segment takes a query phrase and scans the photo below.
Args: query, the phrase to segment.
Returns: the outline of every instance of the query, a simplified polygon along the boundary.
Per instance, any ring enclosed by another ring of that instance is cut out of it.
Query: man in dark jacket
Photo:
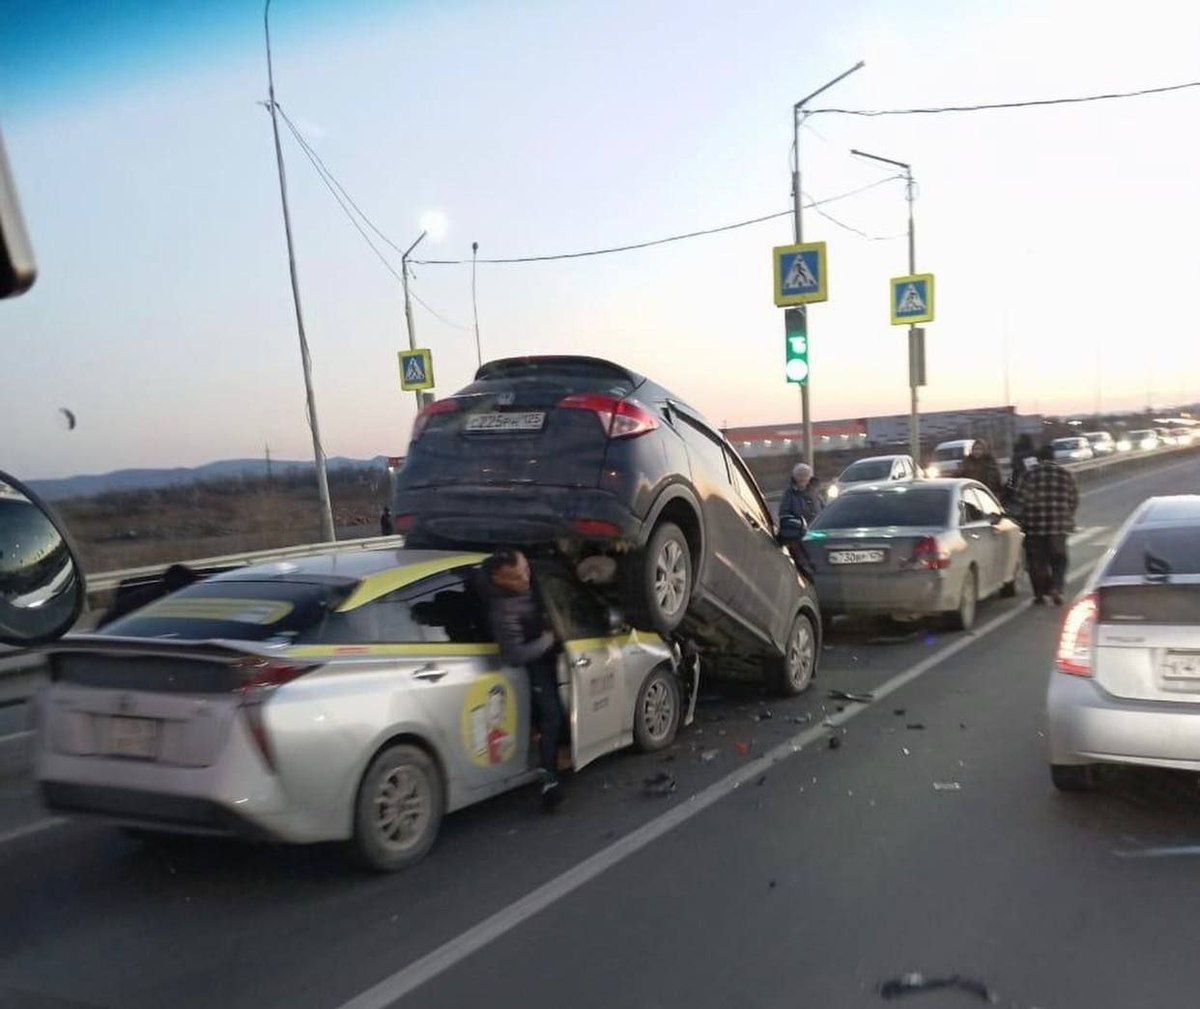
[[[563,793],[558,776],[557,760],[558,746],[564,719],[557,686],[557,659],[562,647],[547,625],[546,615],[534,591],[528,559],[518,550],[500,549],[488,558],[483,567],[486,583],[487,615],[493,638],[499,646],[501,659],[506,666],[526,668],[529,677],[533,723],[540,734],[540,761],[543,773],[542,799],[544,808],[551,811],[561,802]]]
[[[1078,491],[1073,475],[1055,463],[1053,449],[1047,445],[1037,452],[1038,465],[1022,480],[1018,493],[1026,537],[1025,542],[1028,569],[1036,604],[1042,605],[1045,595],[1050,594],[1055,605],[1062,604],[1068,559],[1067,537],[1075,528],[1074,516],[1078,506]]]
[[[384,506],[380,518],[380,536],[389,536],[394,534],[394,520],[389,506]]]
[[[806,578],[813,580],[813,568],[804,548],[802,539],[824,505],[818,490],[818,483],[811,466],[800,462],[793,469],[790,483],[783,493],[779,509],[779,521],[780,541],[784,543],[797,567]]]
[[[984,485],[998,498],[1003,494],[1003,480],[1000,468],[986,440],[978,439],[973,442],[970,454],[963,462],[960,474],[963,478],[976,480]]]
[[[1036,451],[1031,437],[1027,434],[1021,434],[1013,448],[1011,459],[1011,470],[1004,489],[1005,494],[1003,502],[1010,511],[1019,512],[1019,504],[1017,494],[1020,485],[1027,473],[1036,463]]]

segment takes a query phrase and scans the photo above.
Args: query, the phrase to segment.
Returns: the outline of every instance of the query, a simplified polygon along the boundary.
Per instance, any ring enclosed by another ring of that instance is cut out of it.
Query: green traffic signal
[[[805,308],[789,308],[785,312],[785,373],[787,382],[802,385],[807,383],[810,372],[808,360],[808,341]]]

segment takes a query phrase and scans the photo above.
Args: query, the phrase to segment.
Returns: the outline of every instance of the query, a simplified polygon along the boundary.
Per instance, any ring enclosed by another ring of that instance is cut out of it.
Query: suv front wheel
[[[629,597],[633,607],[632,617],[634,625],[666,635],[674,631],[682,621],[692,594],[693,570],[689,546],[681,529],[672,522],[663,522],[655,528],[644,550],[634,557],[629,569]]]

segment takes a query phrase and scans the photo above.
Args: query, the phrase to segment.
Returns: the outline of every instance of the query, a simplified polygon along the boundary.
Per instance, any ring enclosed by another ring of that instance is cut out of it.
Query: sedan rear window
[[[195,640],[219,640],[264,641],[280,636],[292,638],[317,624],[346,597],[353,583],[344,586],[278,581],[261,582],[234,580],[220,580],[198,583],[155,601],[106,626],[99,633],[104,635]]]
[[[950,502],[950,490],[931,488],[907,488],[895,491],[850,493],[836,499],[823,510],[813,524],[812,529],[836,529],[897,526],[902,527],[945,527],[948,521]]]
[[[891,460],[868,460],[852,464],[843,472],[839,480],[847,482],[856,481],[863,481],[884,480],[890,477],[893,465]]]
[[[1142,576],[1158,574],[1193,575],[1200,574],[1200,528],[1195,525],[1132,529],[1120,545],[1105,571],[1110,576]]]

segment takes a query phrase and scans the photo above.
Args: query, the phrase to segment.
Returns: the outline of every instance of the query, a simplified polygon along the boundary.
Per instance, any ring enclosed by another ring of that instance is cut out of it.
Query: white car
[[[832,482],[827,491],[827,499],[833,500],[850,487],[869,483],[874,484],[915,479],[919,475],[914,461],[910,455],[886,455],[859,459],[852,463]]]
[[[975,439],[961,439],[941,443],[936,446],[930,463],[926,468],[926,475],[930,478],[942,478],[958,476],[961,471],[964,460],[969,456],[975,442]]]
[[[1160,444],[1160,440],[1158,434],[1152,429],[1140,429],[1129,432],[1128,438],[1133,450],[1150,451],[1158,448]]]
[[[1095,784],[1095,765],[1106,763],[1148,765],[1200,772],[1200,624],[1197,619],[1200,590],[1200,494],[1150,498],[1131,516],[1065,616],[1049,685],[1047,699],[1051,777],[1055,786],[1064,791],[1083,791]]]
[[[1092,432],[1085,432],[1084,436],[1091,447],[1094,455],[1098,457],[1112,454],[1117,451],[1117,442],[1108,431],[1094,431]]]
[[[1066,437],[1055,439],[1052,443],[1055,462],[1079,462],[1093,459],[1094,453],[1087,437]]]

